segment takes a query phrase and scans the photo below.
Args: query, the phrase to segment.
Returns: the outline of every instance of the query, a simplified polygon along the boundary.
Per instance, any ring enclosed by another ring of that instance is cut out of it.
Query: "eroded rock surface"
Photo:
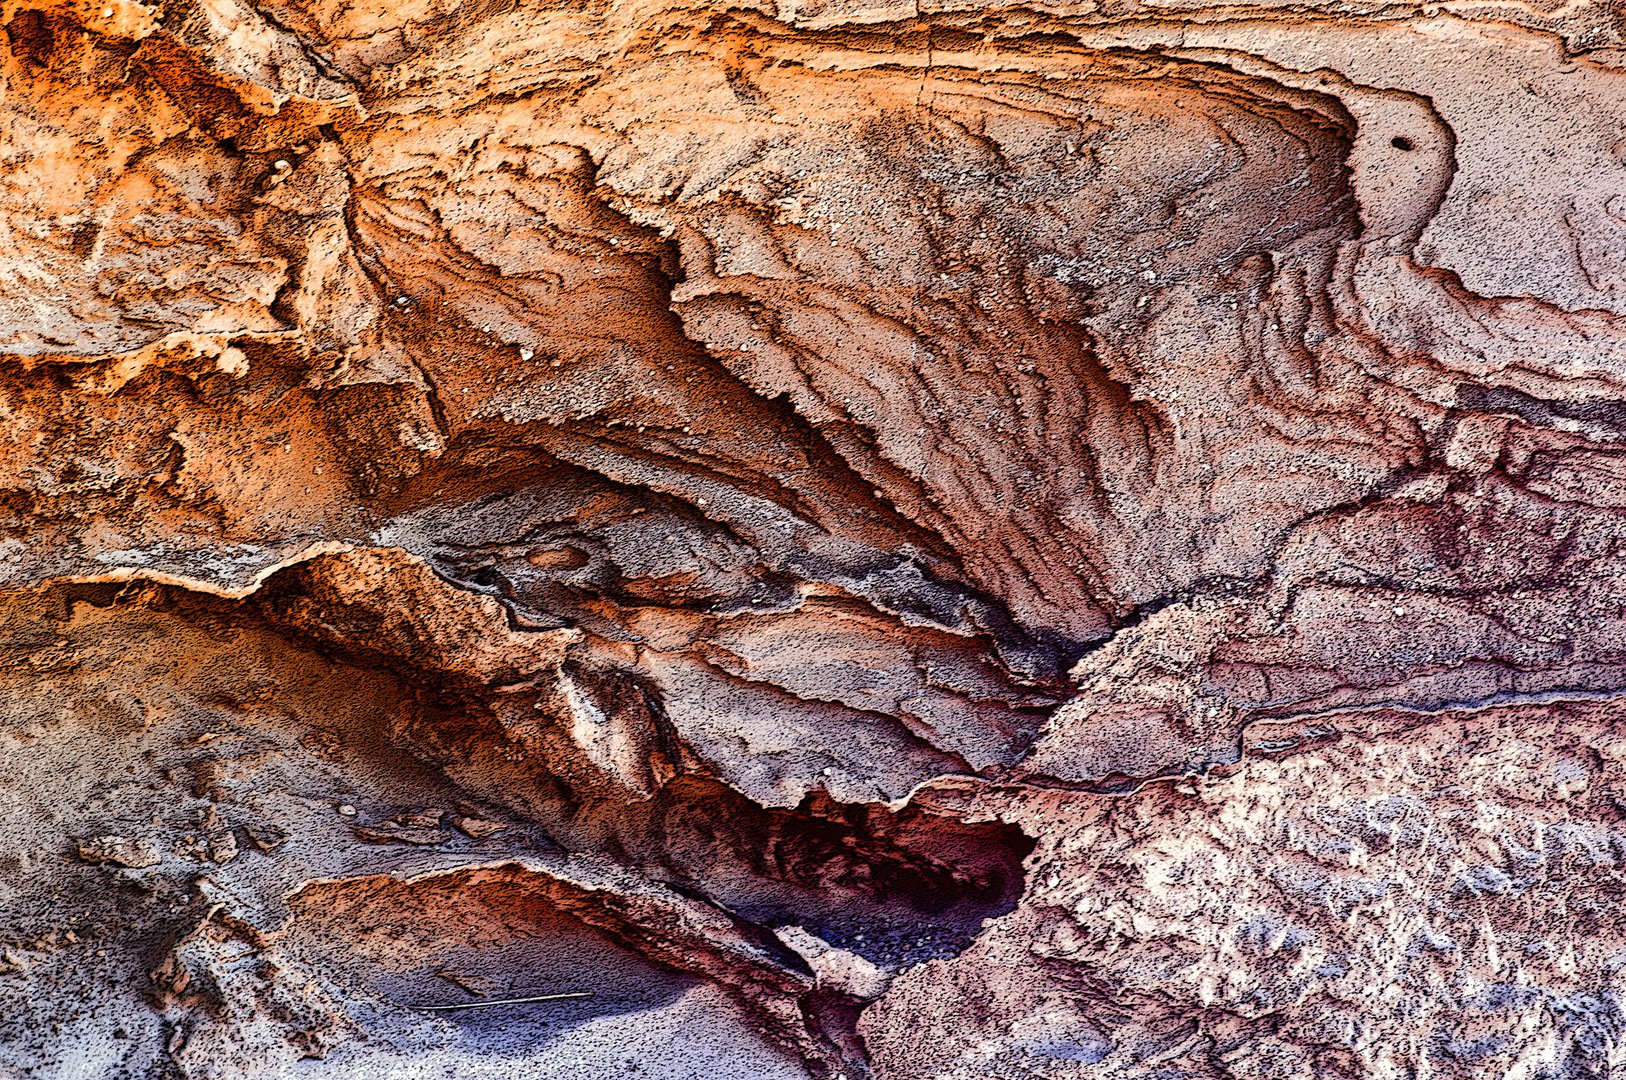
[[[1626,661],[1626,22],[1615,4],[1030,3],[749,0],[742,4],[7,0],[0,62],[0,691],[0,1069],[24,1077],[984,1077],[1600,1077],[1625,1066],[1621,707]],[[446,1011],[428,1008],[588,990],[592,997]]]

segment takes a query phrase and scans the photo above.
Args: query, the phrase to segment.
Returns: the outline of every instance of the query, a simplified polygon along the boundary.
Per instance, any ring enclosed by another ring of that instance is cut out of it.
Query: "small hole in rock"
[[[1397,136],[1391,139],[1391,145],[1395,148],[1402,151],[1409,151],[1413,150],[1415,145],[1409,138],[1402,136]]]

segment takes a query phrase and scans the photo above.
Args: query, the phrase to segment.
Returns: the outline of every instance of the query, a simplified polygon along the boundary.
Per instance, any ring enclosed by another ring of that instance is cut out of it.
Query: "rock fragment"
[[[134,869],[148,868],[159,864],[163,857],[160,848],[150,840],[109,834],[79,839],[75,844],[79,857],[88,862],[103,864],[108,863]]]
[[[444,829],[409,825],[393,822],[367,826],[353,826],[352,831],[357,838],[370,843],[396,843],[425,846],[443,845],[450,837]]]
[[[466,815],[457,815],[452,818],[452,823],[457,829],[473,839],[485,839],[502,831],[508,827],[506,824]]]

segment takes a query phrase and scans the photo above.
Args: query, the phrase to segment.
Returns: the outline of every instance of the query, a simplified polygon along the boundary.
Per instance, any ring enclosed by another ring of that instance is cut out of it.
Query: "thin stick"
[[[418,1005],[410,1007],[425,1011],[448,1011],[521,1004],[541,1003],[565,1000],[590,998],[594,996],[593,991],[572,992],[508,999],[490,1000],[441,1005]]]

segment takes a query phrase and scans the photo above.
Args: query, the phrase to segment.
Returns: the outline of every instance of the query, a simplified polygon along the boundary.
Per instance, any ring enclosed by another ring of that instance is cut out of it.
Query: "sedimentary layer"
[[[1613,4],[870,3],[866,0],[542,3],[6,0],[0,68],[0,678],[0,1067],[22,1077],[573,1076],[796,1078],[1602,1076],[1621,1064],[1621,719],[1626,683],[1626,22]]]

